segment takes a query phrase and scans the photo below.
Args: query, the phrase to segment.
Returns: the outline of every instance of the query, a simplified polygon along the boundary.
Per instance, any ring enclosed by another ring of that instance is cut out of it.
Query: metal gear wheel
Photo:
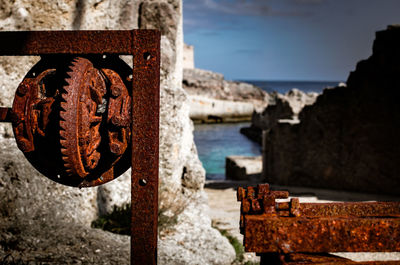
[[[53,180],[66,185],[83,187],[94,186],[107,182],[117,177],[129,168],[130,156],[128,145],[131,137],[130,133],[131,97],[127,87],[132,87],[131,70],[123,61],[116,56],[108,58],[94,56],[90,57],[43,57],[40,62],[33,67],[18,87],[13,105],[13,111],[16,116],[13,126],[18,146],[33,165],[43,174]]]

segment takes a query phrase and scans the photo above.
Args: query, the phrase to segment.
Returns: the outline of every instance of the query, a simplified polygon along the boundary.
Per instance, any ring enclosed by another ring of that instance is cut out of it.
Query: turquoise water
[[[248,127],[251,123],[236,123],[232,124],[203,124],[195,125],[194,138],[198,151],[199,157],[202,162],[207,174],[207,179],[225,179],[225,160],[226,156],[235,155],[256,156],[261,154],[261,147],[257,144],[249,140],[239,132],[241,127]],[[316,92],[321,93],[323,89],[328,86],[332,87],[337,85],[340,81],[328,82],[315,81],[245,81],[259,87],[268,92],[276,91],[283,94],[293,88],[296,88],[306,92]]]
[[[260,146],[257,144],[249,140],[239,132],[241,127],[248,127],[251,123],[234,123],[230,124],[201,124],[195,125],[194,138],[198,151],[199,157],[202,162],[207,174],[207,179],[225,179],[225,157],[232,155],[238,155],[255,156],[261,154]]]

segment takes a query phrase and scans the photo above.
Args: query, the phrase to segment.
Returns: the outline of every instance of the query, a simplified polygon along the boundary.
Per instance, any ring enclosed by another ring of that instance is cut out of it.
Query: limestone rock
[[[97,201],[98,213],[100,216],[105,215],[112,212],[115,206],[118,207],[122,207],[130,202],[131,198],[131,169],[128,169],[125,173],[116,179],[103,185],[97,187]]]
[[[208,208],[206,194],[203,192],[192,195],[197,198],[187,202],[187,206],[179,216],[178,225],[174,228],[182,232],[178,233],[161,235],[162,239],[160,242],[160,258],[158,262],[161,264],[194,265],[206,264],[227,265],[232,263],[236,255],[232,247],[225,247],[229,245],[228,239],[224,237],[215,229],[211,228],[211,220],[207,214],[209,210]]]
[[[223,89],[226,94],[226,100],[240,101],[249,102],[253,104],[256,110],[259,110],[267,106],[269,101],[269,94],[264,91],[260,88],[248,83],[235,81],[230,81],[224,80],[223,85]]]
[[[210,71],[195,68],[193,69],[183,69],[183,86],[185,90],[190,95],[200,95],[212,98],[219,99],[223,99],[223,87],[224,75]]]
[[[244,82],[229,81],[225,80],[223,75],[221,74],[210,71],[193,68],[194,69],[183,69],[183,86],[189,95],[195,97],[206,97],[211,99],[209,100],[220,100],[245,102],[253,104],[254,108],[261,109],[265,107],[268,103],[269,97],[267,93],[260,88]]]
[[[20,219],[27,219],[32,222],[35,220],[61,220],[83,224],[90,226],[91,222],[97,217],[96,189],[80,189],[64,186],[56,183],[48,179],[43,176],[31,166],[22,153],[17,147],[14,139],[3,139],[0,146],[0,214],[4,219],[11,216]]]
[[[398,195],[400,188],[399,170],[400,158],[400,106],[397,100],[400,96],[398,86],[399,66],[400,28],[390,27],[386,31],[377,32],[372,57],[358,63],[355,71],[351,73],[347,81],[347,86],[339,86],[333,89],[325,90],[313,105],[305,107],[301,112],[299,116],[301,122],[297,125],[281,124],[271,129],[265,149],[267,153],[267,181],[271,183],[294,186],[295,185],[369,192],[374,193],[389,193]]]
[[[3,219],[0,225],[0,242],[4,248],[0,248],[0,255],[3,264],[39,264],[43,263],[52,264],[130,264],[130,240],[129,236],[123,236],[88,227],[83,225],[66,221],[51,222],[48,220],[43,220],[39,219],[31,220],[25,217],[25,220]]]
[[[191,95],[195,95],[208,97],[217,99],[237,101],[243,101],[266,102],[268,99],[268,94],[261,89],[253,85],[243,82],[231,81],[225,80],[223,75],[215,72],[194,68],[190,69],[187,68],[183,70],[183,88]]]
[[[190,102],[190,117],[193,121],[197,121],[206,122],[213,121],[217,122],[232,121],[248,120],[251,116],[254,110],[254,105],[248,102],[243,102],[224,100],[220,100],[206,97],[202,96],[193,96],[189,96]]]

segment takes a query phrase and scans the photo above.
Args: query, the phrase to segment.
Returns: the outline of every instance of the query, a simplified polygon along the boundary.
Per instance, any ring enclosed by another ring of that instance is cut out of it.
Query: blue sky
[[[372,52],[372,45],[376,31],[385,29],[389,24],[400,24],[400,0],[183,0],[184,20],[184,38],[186,43],[195,46],[195,67],[223,73],[227,79],[238,80],[306,80],[345,81],[350,71],[354,70],[356,64],[359,60],[368,58]]]

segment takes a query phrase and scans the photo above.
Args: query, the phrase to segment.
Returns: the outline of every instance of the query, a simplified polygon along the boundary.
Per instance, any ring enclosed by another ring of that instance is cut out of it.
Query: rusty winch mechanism
[[[128,87],[132,87],[132,69],[122,60],[117,56],[94,56],[76,57],[64,55],[60,56],[42,56],[40,61],[29,71],[17,89],[12,108],[12,124],[18,147],[34,167],[45,176],[57,182],[71,186],[86,187],[99,185],[116,178],[130,167],[130,148],[127,148],[130,142],[131,104],[131,96]]]
[[[105,183],[116,178],[131,166],[131,240],[131,264],[157,264],[158,179],[159,161],[160,46],[161,34],[158,30],[137,29],[133,30],[34,31],[0,32],[0,56],[40,56],[41,60],[30,70],[17,88],[12,108],[0,107],[0,122],[12,122],[17,145],[35,168],[44,175],[59,183],[75,187],[91,187]],[[123,56],[132,62],[133,68],[129,67],[119,56]]]

